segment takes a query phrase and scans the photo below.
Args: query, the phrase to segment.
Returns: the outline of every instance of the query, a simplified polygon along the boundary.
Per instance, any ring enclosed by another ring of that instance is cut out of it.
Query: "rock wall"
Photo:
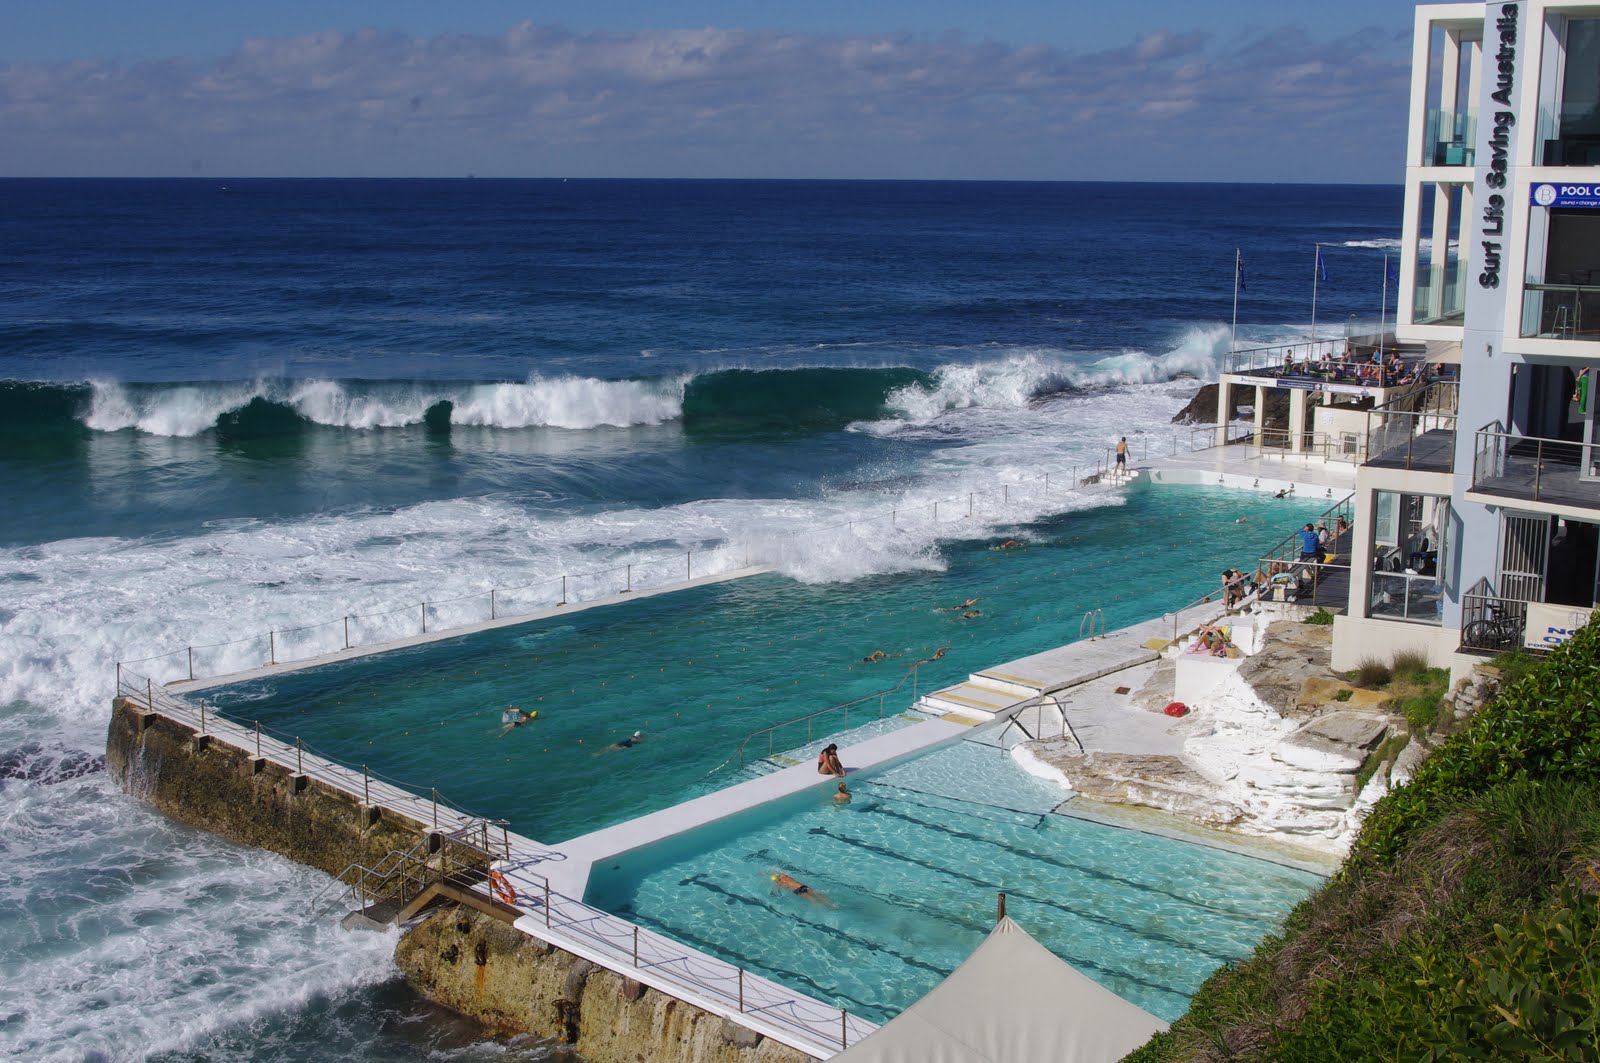
[[[502,1031],[531,1033],[572,1045],[588,1063],[634,1063],[669,1059],[678,1063],[803,1063],[812,1057],[554,947],[483,914],[462,909],[440,909],[416,923],[397,946],[395,958],[410,984],[430,999]]]
[[[116,699],[108,732],[106,768],[123,788],[171,818],[246,845],[268,850],[336,876],[354,862],[372,866],[395,849],[411,849],[431,832],[423,824],[390,812],[366,809],[356,797],[229,745],[165,717],[145,714],[123,699]]]

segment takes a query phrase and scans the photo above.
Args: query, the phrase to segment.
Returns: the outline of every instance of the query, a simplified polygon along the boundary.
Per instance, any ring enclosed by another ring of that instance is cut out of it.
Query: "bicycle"
[[[1486,607],[1484,616],[1466,625],[1462,632],[1462,644],[1464,648],[1488,650],[1506,650],[1520,643],[1523,631],[1523,616],[1510,614],[1498,603],[1490,603]]]

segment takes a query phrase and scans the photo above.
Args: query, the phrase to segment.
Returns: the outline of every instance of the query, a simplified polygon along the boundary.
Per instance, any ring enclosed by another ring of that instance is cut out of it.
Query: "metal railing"
[[[912,687],[910,704],[914,706],[918,700],[917,675],[920,667],[930,662],[925,660],[910,666],[895,685],[854,699],[752,731],[744,737],[731,755],[706,774],[710,776],[737,760],[740,770],[745,766],[749,746],[763,735],[768,738],[768,750],[761,757],[772,757],[777,753],[777,734],[804,724],[806,728],[805,746],[813,743],[815,724],[821,717],[842,712],[842,721],[836,731],[850,730],[850,709],[876,701],[876,719],[883,720],[886,709],[886,699],[900,691],[909,681]]]
[[[1350,565],[1347,561],[1323,561],[1330,553],[1340,557],[1346,548],[1340,546],[1340,521],[1343,519],[1344,535],[1352,534],[1355,496],[1352,492],[1308,523],[1325,525],[1330,534],[1329,546],[1313,560],[1301,560],[1300,532],[1292,532],[1260,556],[1256,573],[1257,593],[1270,597],[1279,585],[1285,588],[1285,597],[1301,603],[1314,605],[1343,604],[1348,593]]]
[[[492,854],[517,892],[512,905],[526,916],[518,927],[575,954],[726,1017],[741,1016],[744,1022],[803,1052],[825,1055],[860,1040],[876,1028],[872,1023],[786,989],[733,964],[708,956],[552,889],[548,876],[530,869],[565,856],[507,830],[504,823],[462,812],[440,799],[437,789],[426,799],[362,771],[357,773],[298,744],[289,745],[259,727],[242,725],[160,689],[153,680],[124,669],[119,672],[118,697],[263,761],[274,763],[360,799],[362,805],[398,814],[439,834],[441,846],[461,845],[463,865]],[[420,854],[433,840],[425,838],[414,851],[392,853],[374,869],[351,865],[356,887],[374,898],[388,899],[440,879],[439,870]],[[458,874],[459,884],[489,895],[481,882]]]
[[[1225,374],[1255,373],[1261,370],[1283,367],[1286,358],[1293,362],[1320,361],[1324,354],[1331,358],[1341,357],[1345,352],[1347,337],[1341,337],[1326,339],[1304,339],[1228,352],[1223,355],[1221,372]]]
[[[1365,443],[1366,461],[1399,460],[1406,469],[1419,468],[1448,472],[1454,469],[1454,435],[1457,425],[1459,383],[1435,380],[1368,411]],[[1435,447],[1427,449],[1420,465],[1416,448],[1417,440],[1429,431],[1448,431],[1451,437],[1441,454]]]
[[[336,618],[207,643],[197,643],[118,663],[156,673],[158,683],[215,678],[260,668],[313,661],[353,651],[373,652],[414,640],[440,636],[485,624],[515,624],[553,608],[589,603],[646,590],[653,593],[681,588],[698,579],[750,568],[752,547],[712,543],[664,557],[635,561],[513,586],[497,586],[477,592],[415,602],[371,612],[353,612]],[[1059,494],[1102,482],[1115,464],[1114,448],[1109,446],[1097,457],[1065,467],[1067,474],[1049,472],[912,506],[902,506],[826,525],[768,536],[772,540],[886,525],[889,529],[936,526],[970,520],[975,517],[998,518],[1017,505],[1046,506]],[[1130,457],[1148,460],[1151,439],[1145,435],[1130,442]],[[1174,438],[1171,453],[1179,452]]]
[[[1500,422],[1495,421],[1476,432],[1471,489],[1483,489],[1521,499],[1541,501],[1553,490],[1569,501],[1576,497],[1600,506],[1600,484],[1584,478],[1586,472],[1593,475],[1600,460],[1600,445],[1517,435],[1503,431]]]
[[[1528,602],[1499,596],[1486,578],[1481,578],[1462,597],[1460,648],[1482,652],[1500,652],[1517,648],[1523,645]]]
[[[1241,449],[1259,459],[1321,459],[1324,464],[1330,461],[1358,463],[1362,460],[1361,451],[1348,449],[1344,440],[1329,433],[1303,431],[1299,433],[1300,450],[1294,450],[1294,434],[1285,429],[1262,429],[1258,431],[1252,428],[1235,438],[1230,438],[1228,447]]]
[[[1550,284],[1529,282],[1524,285],[1524,291],[1520,335],[1529,338],[1580,339],[1591,340],[1600,339],[1600,285]]]
[[[1106,638],[1104,610],[1100,608],[1095,608],[1085,612],[1080,624],[1077,640],[1082,641],[1085,637],[1086,628],[1089,641]],[[1098,634],[1095,632],[1098,625]]]

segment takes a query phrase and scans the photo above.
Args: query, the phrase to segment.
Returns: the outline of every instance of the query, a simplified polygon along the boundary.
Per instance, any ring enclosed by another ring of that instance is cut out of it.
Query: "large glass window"
[[[1436,625],[1441,622],[1444,595],[1440,573],[1444,571],[1449,523],[1449,499],[1445,497],[1380,491],[1373,494],[1373,568],[1369,589],[1368,616]]]
[[[1600,18],[1565,19],[1560,31],[1564,46],[1564,57],[1559,75],[1548,78],[1541,103],[1539,122],[1543,166],[1600,166]],[[1552,88],[1557,98],[1548,98]]]
[[[1411,321],[1418,324],[1459,323],[1463,316],[1465,287],[1462,283],[1463,262],[1459,253],[1462,225],[1468,206],[1468,192],[1461,184],[1426,183],[1420,186],[1419,220],[1415,253],[1416,268]]]
[[[1472,90],[1478,76],[1481,51],[1478,28],[1435,26],[1431,35],[1422,164],[1426,166],[1473,166],[1475,156],[1476,120]]]
[[[1530,211],[1528,258],[1521,335],[1565,339],[1600,340],[1600,209],[1546,209],[1535,206]],[[1541,229],[1543,233],[1542,267],[1540,263]]]

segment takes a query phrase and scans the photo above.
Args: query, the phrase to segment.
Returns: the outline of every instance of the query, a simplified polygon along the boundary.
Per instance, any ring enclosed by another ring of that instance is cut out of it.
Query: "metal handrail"
[[[1459,394],[1459,383],[1450,381],[1434,381],[1412,390],[1367,412],[1366,461],[1389,454],[1401,445],[1395,436],[1404,435],[1405,469],[1413,468],[1415,440],[1423,433],[1432,430],[1456,431]],[[1447,450],[1446,472],[1454,469],[1454,446]]]
[[[912,705],[917,701],[916,684],[918,670],[929,661],[920,661],[910,666],[895,685],[854,699],[752,731],[742,739],[733,754],[708,772],[707,776],[714,775],[736,759],[741,769],[745,766],[745,753],[749,742],[766,733],[769,738],[768,758],[775,753],[774,743],[776,731],[804,722],[808,725],[807,744],[813,741],[810,722],[821,716],[838,711],[844,710],[844,723],[841,729],[848,730],[849,708],[876,699],[879,704],[878,719],[882,719],[884,714],[884,703],[887,697],[896,693],[910,680],[913,688]]]
[[[1582,470],[1587,452],[1590,463],[1600,460],[1600,444],[1521,435],[1501,431],[1499,421],[1476,432],[1473,472],[1471,486],[1475,490],[1486,480],[1506,476],[1508,467],[1527,464],[1525,452],[1531,443],[1533,449],[1531,482],[1527,485],[1531,493],[1518,490],[1513,492],[1516,497],[1540,501],[1544,492],[1544,474],[1548,466]]]
[[[1081,620],[1077,640],[1082,641],[1084,637],[1085,624],[1087,627],[1090,641],[1105,638],[1105,621],[1103,609],[1095,608],[1086,612]],[[1099,636],[1095,634],[1097,620],[1099,628]]]

